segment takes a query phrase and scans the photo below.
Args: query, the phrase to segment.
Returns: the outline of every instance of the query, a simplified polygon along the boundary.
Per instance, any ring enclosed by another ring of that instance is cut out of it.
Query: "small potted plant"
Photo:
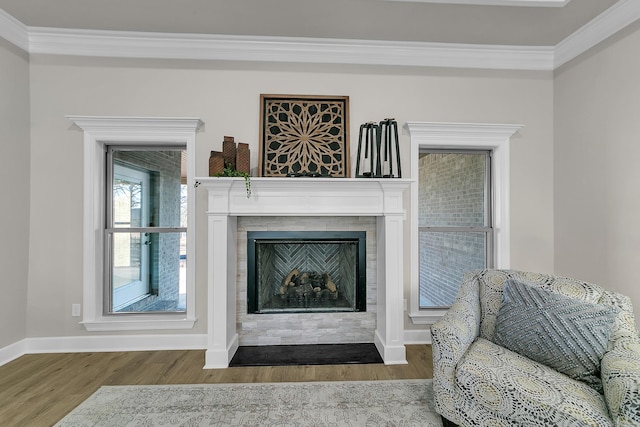
[[[230,163],[225,163],[224,169],[220,173],[213,175],[219,177],[240,177],[244,178],[247,196],[248,199],[251,195],[251,189],[250,176],[248,173],[239,171],[233,167]]]

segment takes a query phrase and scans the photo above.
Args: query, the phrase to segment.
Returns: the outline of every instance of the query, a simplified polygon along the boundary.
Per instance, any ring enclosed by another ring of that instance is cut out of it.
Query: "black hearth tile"
[[[230,363],[230,367],[263,366],[319,365],[344,364],[357,364],[384,363],[374,343],[358,343],[356,344],[330,344],[296,345],[256,346],[240,346]]]

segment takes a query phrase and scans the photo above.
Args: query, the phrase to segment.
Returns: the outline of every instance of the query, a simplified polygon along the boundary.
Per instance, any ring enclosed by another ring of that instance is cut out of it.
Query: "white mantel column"
[[[205,356],[205,369],[220,368],[227,368],[238,347],[238,335],[236,329],[236,282],[237,260],[237,217],[231,216],[221,208],[228,205],[229,193],[227,188],[209,189],[208,234],[208,314],[208,344]]]
[[[377,325],[375,333],[374,342],[385,364],[407,364],[404,341],[403,266],[403,237],[406,214],[403,208],[403,194],[406,187],[401,183],[390,180],[382,184],[384,195],[384,215],[377,218],[377,293]]]

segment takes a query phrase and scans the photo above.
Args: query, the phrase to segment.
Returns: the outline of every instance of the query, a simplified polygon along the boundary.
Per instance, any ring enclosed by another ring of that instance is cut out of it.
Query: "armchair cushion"
[[[456,375],[456,388],[466,406],[459,413],[462,419],[457,420],[463,425],[472,425],[480,419],[497,419],[504,420],[503,425],[534,426],[582,426],[591,425],[603,427],[613,425],[603,396],[583,382],[573,380],[551,368],[520,355],[482,338],[478,338],[472,345],[459,364]],[[486,425],[495,424],[487,421]]]
[[[602,393],[602,386],[600,378],[600,361],[605,352],[619,311],[616,307],[593,303],[566,296],[514,280],[506,280],[501,305],[497,315],[494,339],[495,343],[552,368],[576,380],[582,381]]]

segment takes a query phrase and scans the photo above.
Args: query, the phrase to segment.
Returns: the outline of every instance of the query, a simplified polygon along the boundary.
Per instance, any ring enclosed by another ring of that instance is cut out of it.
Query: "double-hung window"
[[[202,122],[196,118],[164,118],[69,116],[71,120],[84,131],[83,216],[83,244],[82,323],[88,331],[153,330],[190,329],[195,323],[195,231],[194,186],[196,133]]]
[[[432,324],[444,315],[456,296],[464,273],[483,267],[510,268],[510,214],[509,210],[510,164],[509,148],[511,138],[521,125],[478,123],[408,122],[406,126],[411,136],[410,162],[412,179],[410,221],[411,234],[410,241],[411,276],[409,315],[414,324]]]
[[[493,267],[493,229],[491,193],[491,152],[483,150],[472,151],[452,150],[421,150],[419,157],[419,207],[418,211],[419,253],[419,309],[450,307],[458,292],[464,274],[479,269]]]
[[[141,147],[116,145],[107,147],[107,176],[108,188],[106,192],[105,263],[105,312],[111,314],[121,313],[182,312],[186,310],[186,265],[187,199],[186,176],[186,146]]]

